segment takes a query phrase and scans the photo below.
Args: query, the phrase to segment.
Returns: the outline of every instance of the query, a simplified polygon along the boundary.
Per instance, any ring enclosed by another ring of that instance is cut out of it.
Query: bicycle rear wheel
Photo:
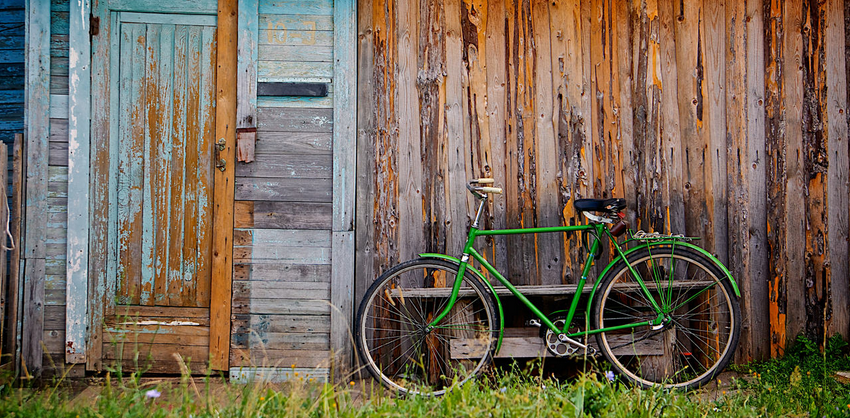
[[[447,306],[458,270],[457,264],[435,259],[417,259],[400,264],[387,271],[370,286],[359,308],[356,325],[355,340],[358,351],[369,372],[387,387],[398,392],[431,395],[440,395],[455,386],[463,384],[480,372],[491,361],[498,335],[499,323],[494,304],[487,288],[469,273],[464,276],[458,297],[451,310],[439,323],[429,327],[434,318]]]
[[[644,387],[659,385],[670,388],[696,388],[708,382],[723,370],[734,354],[741,328],[741,316],[738,301],[725,274],[713,261],[695,250],[682,246],[654,245],[638,250],[628,256],[628,263],[643,280],[652,298],[665,314],[662,325],[635,327],[597,334],[597,344],[606,358],[623,377]],[[622,260],[603,277],[593,301],[593,323],[596,329],[655,320],[659,315],[626,264]]]

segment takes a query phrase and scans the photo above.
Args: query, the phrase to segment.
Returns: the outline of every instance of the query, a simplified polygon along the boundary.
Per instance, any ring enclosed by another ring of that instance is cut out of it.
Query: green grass
[[[200,382],[185,377],[171,383],[142,380],[137,373],[119,381],[108,375],[98,395],[73,397],[63,382],[41,390],[4,386],[0,391],[0,417],[13,417],[348,417],[516,417],[534,416],[549,417],[720,417],[779,416],[850,417],[850,388],[835,381],[831,374],[837,370],[850,370],[849,346],[839,338],[832,338],[823,352],[808,340],[800,339],[784,358],[751,365],[735,366],[738,376],[729,382],[714,383],[699,391],[690,392],[643,390],[607,380],[603,372],[583,374],[576,378],[561,381],[540,377],[538,365],[534,363],[527,369],[502,370],[456,390],[441,398],[392,398],[375,385],[323,384],[301,381],[278,385],[258,383],[248,385],[222,384],[219,377],[209,377]],[[146,394],[153,388],[163,394],[153,399]]]

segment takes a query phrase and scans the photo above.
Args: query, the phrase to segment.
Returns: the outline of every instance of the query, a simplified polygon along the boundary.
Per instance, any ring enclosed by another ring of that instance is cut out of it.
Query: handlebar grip
[[[470,181],[470,183],[485,184],[493,184],[495,180],[491,178],[482,178],[478,179],[474,179]]]
[[[502,194],[503,191],[502,188],[492,187],[481,187],[477,189],[485,193]]]

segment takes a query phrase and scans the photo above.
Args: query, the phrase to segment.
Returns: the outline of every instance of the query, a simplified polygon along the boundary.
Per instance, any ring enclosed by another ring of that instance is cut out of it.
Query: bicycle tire
[[[605,357],[622,377],[643,387],[660,386],[667,388],[694,389],[710,381],[728,365],[737,347],[742,322],[739,304],[730,282],[721,268],[712,260],[697,251],[683,246],[661,245],[656,244],[638,250],[628,256],[628,262],[644,279],[645,284],[656,303],[668,312],[661,327],[646,326],[600,333],[596,337],[598,346]],[[596,329],[656,319],[658,315],[634,278],[625,262],[621,259],[602,279],[593,301],[593,324]]]
[[[359,307],[356,321],[355,342],[361,359],[371,374],[385,386],[399,393],[439,396],[454,387],[464,384],[484,369],[492,360],[498,336],[499,322],[494,303],[488,289],[468,271],[464,276],[458,298],[449,314],[433,329],[427,330],[428,325],[447,303],[459,266],[445,260],[421,258],[397,265],[382,274],[368,289]]]

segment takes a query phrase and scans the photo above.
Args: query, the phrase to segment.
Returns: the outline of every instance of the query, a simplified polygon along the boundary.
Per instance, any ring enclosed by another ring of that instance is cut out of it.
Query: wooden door
[[[138,368],[164,372],[180,372],[174,353],[179,354],[201,370],[205,367],[209,352],[209,321],[214,177],[215,163],[215,85],[216,39],[216,16],[122,12],[113,12],[110,45],[111,142],[114,146],[111,166],[115,185],[114,248],[114,295],[106,309],[104,360],[125,360],[125,367],[137,367],[126,360],[138,358],[143,360]]]

